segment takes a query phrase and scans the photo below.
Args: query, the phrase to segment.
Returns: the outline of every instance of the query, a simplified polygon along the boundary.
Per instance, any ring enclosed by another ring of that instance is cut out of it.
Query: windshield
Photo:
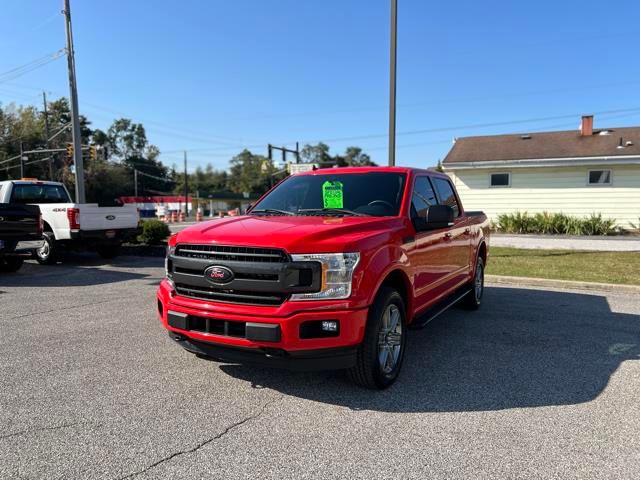
[[[71,203],[68,194],[64,187],[60,185],[40,184],[14,184],[11,199],[11,203],[26,204],[66,203]]]
[[[284,181],[253,207],[250,213],[254,215],[355,215],[378,216],[396,216],[399,212],[404,190],[406,174],[393,172],[341,173],[329,174],[292,176]]]

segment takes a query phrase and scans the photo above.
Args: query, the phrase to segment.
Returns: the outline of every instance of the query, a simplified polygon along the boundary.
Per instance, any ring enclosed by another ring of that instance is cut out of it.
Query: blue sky
[[[336,153],[351,145],[361,146],[380,164],[386,163],[389,0],[153,0],[72,1],[80,108],[96,127],[106,128],[115,117],[124,116],[144,123],[150,141],[160,147],[165,164],[181,163],[181,150],[188,149],[190,164],[225,168],[230,157],[245,146],[266,155],[266,143],[285,144],[326,141]],[[637,60],[639,1],[445,1],[399,0],[398,69],[398,165],[428,167],[447,154],[453,137],[488,134],[578,128],[580,113],[596,113],[595,127],[640,125],[640,64]],[[67,93],[65,58],[11,81],[1,82],[2,73],[64,47],[62,0],[0,0],[4,30],[0,38],[0,103],[38,104],[43,89],[53,98]]]

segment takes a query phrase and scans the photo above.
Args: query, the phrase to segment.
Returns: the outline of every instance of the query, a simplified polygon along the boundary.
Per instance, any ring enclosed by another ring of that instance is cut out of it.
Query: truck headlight
[[[322,275],[321,290],[318,292],[293,294],[290,300],[313,300],[336,299],[347,299],[351,294],[353,273],[359,261],[360,257],[360,253],[333,253],[329,254],[299,254],[291,255],[293,261],[310,261],[319,262],[322,266]]]
[[[175,250],[175,246],[168,246],[166,255],[165,260],[165,275],[168,279],[171,277],[172,267],[170,264],[170,259],[169,257],[174,254]]]

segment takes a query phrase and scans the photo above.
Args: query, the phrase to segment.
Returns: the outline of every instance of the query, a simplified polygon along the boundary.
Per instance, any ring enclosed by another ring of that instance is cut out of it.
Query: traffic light
[[[67,143],[66,148],[66,156],[68,161],[72,161],[74,157],[74,148],[72,143]]]
[[[89,150],[89,156],[91,160],[97,160],[97,147],[94,145],[90,145]]]

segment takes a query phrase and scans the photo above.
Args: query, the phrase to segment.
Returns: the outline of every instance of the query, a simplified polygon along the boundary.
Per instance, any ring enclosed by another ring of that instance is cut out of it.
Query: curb
[[[538,278],[491,275],[485,275],[486,283],[501,285],[509,285],[569,289],[623,293],[640,294],[640,286],[591,282],[571,281]]]

